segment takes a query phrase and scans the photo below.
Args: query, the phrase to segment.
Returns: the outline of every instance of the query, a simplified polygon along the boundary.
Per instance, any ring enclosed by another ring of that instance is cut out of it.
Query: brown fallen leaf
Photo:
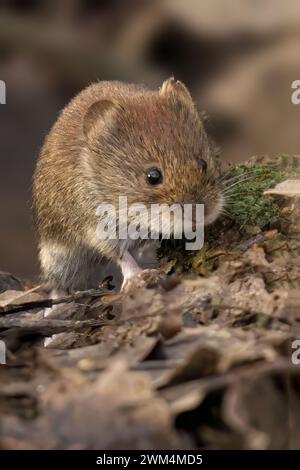
[[[171,357],[181,361],[178,366],[171,370],[163,372],[154,382],[157,388],[169,386],[202,377],[206,377],[215,374],[223,374],[231,368],[262,360],[273,362],[277,356],[276,351],[270,346],[262,343],[258,344],[257,340],[254,336],[250,339],[245,332],[228,328],[223,328],[215,325],[212,328],[200,327],[190,329],[186,328],[178,335],[175,338],[164,343],[162,347],[162,353],[164,357]]]
[[[0,445],[3,449],[9,440],[15,439],[26,448],[30,446],[36,449],[119,449],[177,449],[181,447],[179,437],[173,426],[173,417],[165,401],[156,394],[147,375],[141,372],[129,372],[125,361],[119,360],[113,363],[106,372],[92,382],[87,382],[81,374],[66,369],[60,379],[49,385],[39,399],[39,415],[34,419],[25,423],[18,418],[11,416],[3,416],[0,432]]]
[[[297,411],[299,407],[299,399],[292,384],[292,379],[288,374],[285,380],[284,376],[275,381],[273,377],[265,376],[255,377],[237,381],[238,382],[231,386],[225,395],[223,405],[223,413],[225,421],[235,432],[243,437],[245,449],[300,449],[300,436],[298,431],[300,424],[300,415]]]

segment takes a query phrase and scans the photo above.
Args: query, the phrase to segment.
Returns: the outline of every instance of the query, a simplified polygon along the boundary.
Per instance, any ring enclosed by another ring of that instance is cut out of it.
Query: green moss
[[[268,189],[275,187],[280,182],[287,178],[296,177],[292,173],[277,167],[265,165],[260,165],[248,168],[246,165],[238,165],[230,171],[228,178],[237,178],[237,180],[233,179],[233,181],[237,181],[241,179],[241,182],[232,187],[230,194],[226,211],[228,217],[232,219],[242,234],[247,226],[257,226],[262,229],[267,227],[279,218],[279,209],[274,203],[273,199],[268,197],[263,197],[263,192]]]

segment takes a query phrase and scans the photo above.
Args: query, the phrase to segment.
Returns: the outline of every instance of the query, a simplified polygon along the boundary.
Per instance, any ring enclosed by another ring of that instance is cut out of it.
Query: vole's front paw
[[[164,275],[160,270],[156,269],[146,269],[142,270],[134,276],[128,278],[124,278],[121,289],[122,292],[125,293],[137,288],[149,286],[152,284],[156,284]]]

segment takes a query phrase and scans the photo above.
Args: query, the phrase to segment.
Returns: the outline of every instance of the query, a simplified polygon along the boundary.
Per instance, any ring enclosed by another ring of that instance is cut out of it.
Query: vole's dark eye
[[[207,167],[208,167],[207,163],[204,159],[200,158],[199,160],[199,164],[201,169],[204,173],[207,171]]]
[[[156,168],[152,168],[147,171],[147,181],[152,185],[157,185],[161,183],[163,178],[162,179],[162,174],[160,170]]]

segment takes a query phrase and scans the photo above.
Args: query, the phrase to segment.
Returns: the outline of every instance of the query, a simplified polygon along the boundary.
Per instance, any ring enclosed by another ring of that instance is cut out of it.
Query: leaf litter
[[[136,283],[125,294],[113,289],[109,278],[97,290],[82,292],[52,301],[42,285],[27,289],[21,281],[7,273],[0,273],[0,337],[6,346],[6,364],[0,365],[0,449],[191,449],[196,448],[239,449],[300,449],[300,365],[292,363],[293,341],[300,338],[300,239],[299,234],[300,190],[294,176],[282,179],[293,179],[292,191],[287,181],[283,184],[271,164],[271,170],[256,169],[261,200],[252,190],[241,203],[256,200],[262,226],[255,225],[252,215],[240,215],[241,226],[226,217],[209,230],[204,248],[198,253],[184,253],[176,246],[162,248],[161,274]],[[58,307],[44,319],[43,309],[54,304]],[[273,187],[262,183],[263,174],[272,179]],[[260,212],[263,207],[269,207],[270,221]],[[45,337],[56,334],[48,347],[44,347]]]

